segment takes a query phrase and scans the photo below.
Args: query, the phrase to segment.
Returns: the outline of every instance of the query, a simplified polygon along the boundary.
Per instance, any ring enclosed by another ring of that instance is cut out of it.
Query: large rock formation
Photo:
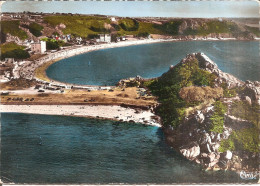
[[[171,126],[164,126],[164,130],[167,142],[185,157],[190,160],[200,164],[206,169],[218,170],[221,169],[230,169],[238,172],[242,170],[253,171],[258,170],[258,166],[254,163],[258,162],[258,157],[256,153],[230,151],[222,152],[218,151],[221,145],[221,141],[229,138],[233,131],[238,131],[244,129],[249,129],[255,127],[253,123],[250,121],[232,116],[228,110],[224,117],[223,133],[218,133],[211,130],[212,122],[211,118],[215,110],[214,105],[208,105],[201,108],[198,107],[193,113],[186,116],[180,124],[175,128]],[[180,62],[183,63],[192,58],[196,58],[198,60],[200,68],[216,75],[215,83],[215,87],[219,87],[224,83],[230,88],[240,87],[241,91],[237,93],[236,97],[228,98],[219,98],[225,103],[230,107],[234,101],[246,100],[250,104],[260,104],[260,82],[252,82],[248,81],[244,82],[229,74],[221,71],[215,63],[202,53],[187,54],[187,57]],[[182,98],[188,99],[186,93]],[[188,87],[185,89],[190,89],[193,87]]]
[[[193,55],[198,59],[200,68],[201,68],[210,72],[211,73],[215,74],[217,78],[216,81],[217,85],[219,85],[223,83],[227,83],[228,88],[232,88],[234,87],[241,86],[245,83],[244,82],[238,79],[234,76],[230,74],[224,72],[219,69],[216,63],[215,63],[203,53],[197,53],[195,54],[191,54]]]
[[[243,88],[242,94],[243,98],[249,102],[256,102],[259,106],[260,104],[260,82],[258,81],[253,82],[249,81],[246,81],[244,85],[244,90]]]

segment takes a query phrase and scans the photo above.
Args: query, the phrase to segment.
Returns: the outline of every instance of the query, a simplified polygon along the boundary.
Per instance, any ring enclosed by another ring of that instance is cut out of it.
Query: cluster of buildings
[[[2,19],[7,20],[15,20],[13,19],[24,20],[33,21],[42,22],[43,20],[43,18],[44,14],[42,13],[31,13],[25,12],[21,13],[17,13],[13,12],[15,13],[2,13],[1,15]]]
[[[71,35],[69,34],[65,35],[61,35],[59,36],[57,35],[53,35],[52,38],[56,40],[60,40],[66,42],[67,42],[71,41]]]

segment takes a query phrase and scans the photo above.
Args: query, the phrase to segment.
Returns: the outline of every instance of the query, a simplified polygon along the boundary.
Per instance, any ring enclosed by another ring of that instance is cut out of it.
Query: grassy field
[[[20,38],[22,40],[26,39],[27,37],[28,39],[28,36],[26,32],[19,28],[19,26],[20,22],[18,21],[1,21],[1,32],[3,32],[5,34],[9,33],[10,34],[14,36],[16,36]]]
[[[34,36],[38,37],[42,35],[41,31],[42,31],[44,27],[36,23],[31,23],[28,28],[29,28],[29,30]]]
[[[2,54],[7,52],[10,51],[17,49],[25,49],[25,47],[23,46],[17,45],[16,43],[12,42],[11,43],[7,43],[3,44],[0,45],[1,51]]]
[[[246,26],[247,29],[258,37],[260,37],[260,31],[258,27],[252,27]]]
[[[1,83],[0,86],[2,90],[21,90],[29,88],[36,85],[38,83],[34,80],[29,80],[22,78],[18,78],[20,79],[14,79],[10,81],[5,83]]]
[[[157,28],[155,28],[153,23],[140,22],[139,25],[138,29],[134,31],[129,31],[125,30],[120,27],[120,29],[117,33],[122,36],[123,35],[138,35],[143,33],[156,34],[163,34],[165,33]]]
[[[140,98],[141,99],[135,99],[140,96],[138,95],[136,87],[130,87],[123,90],[120,88],[115,88],[113,92],[106,90],[95,90],[91,91],[83,90],[67,90],[63,93],[59,93],[55,92],[51,93],[39,93],[31,94],[13,94],[1,96],[1,103],[4,104],[45,104],[49,105],[62,104],[66,105],[75,104],[80,104],[84,105],[85,104],[115,105],[119,105],[124,104],[128,105],[141,106],[139,107],[154,105],[157,101],[154,99],[150,99],[148,100]],[[34,98],[34,101],[24,101],[27,99],[31,99]]]
[[[48,16],[44,17],[44,21],[48,23],[52,26],[54,27],[62,23],[62,24],[66,25],[66,28],[62,30],[64,34],[70,34],[83,37],[86,37],[91,34],[98,34],[99,32],[103,32],[106,30],[105,27],[105,23],[109,24],[110,20],[106,18],[101,17],[85,16],[80,16],[76,15],[72,16],[68,15],[62,15],[58,16],[54,15],[56,16]]]
[[[30,56],[28,52],[24,50],[26,48],[23,46],[17,45],[16,43],[12,42],[11,43],[7,43],[3,44],[0,45],[1,51],[1,59],[9,58],[22,59],[26,59],[26,58],[30,57]]]

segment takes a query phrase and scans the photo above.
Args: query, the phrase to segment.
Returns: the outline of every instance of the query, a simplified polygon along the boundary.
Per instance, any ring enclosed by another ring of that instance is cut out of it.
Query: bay
[[[99,50],[64,59],[51,65],[46,71],[47,76],[55,80],[63,82],[84,85],[114,85],[121,79],[132,77],[139,75],[145,78],[150,78],[159,76],[168,70],[170,65],[174,65],[180,62],[187,54],[197,52],[203,52],[215,62],[222,71],[232,74],[243,81],[248,80],[256,81],[260,79],[259,41],[184,41],[182,42],[170,42],[149,44]]]

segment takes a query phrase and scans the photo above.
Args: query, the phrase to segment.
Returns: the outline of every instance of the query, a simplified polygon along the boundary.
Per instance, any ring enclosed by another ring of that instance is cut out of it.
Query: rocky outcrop
[[[224,116],[223,133],[218,133],[211,130],[212,122],[211,118],[214,113],[214,105],[208,105],[203,107],[204,108],[199,107],[191,114],[186,116],[176,128],[169,126],[165,126],[164,130],[167,142],[185,157],[190,160],[202,165],[205,169],[212,170],[226,169],[233,170],[238,172],[242,170],[250,170],[254,171],[259,169],[254,162],[258,162],[257,154],[245,151],[240,152],[227,150],[225,153],[219,150],[222,140],[230,139],[229,138],[232,132],[255,127],[252,122],[230,115],[229,110],[226,113]],[[198,60],[200,68],[216,75],[215,83],[215,87],[220,87],[222,83],[226,83],[228,88],[236,88],[240,87],[241,91],[237,92],[237,96],[230,98],[217,97],[217,99],[221,99],[227,104],[229,109],[234,101],[241,101],[242,98],[252,105],[255,102],[259,104],[260,90],[260,82],[252,82],[248,81],[244,82],[229,74],[221,71],[215,63],[202,53],[187,54],[187,57],[180,62],[184,63],[188,60],[196,58]],[[189,90],[193,88],[192,86],[182,88],[181,97],[186,101],[191,99],[198,100],[193,98],[196,94],[189,92],[185,94],[184,93],[185,88]],[[201,89],[206,87],[198,87]],[[174,66],[169,69],[175,68]]]
[[[219,69],[216,63],[215,63],[203,53],[195,53],[194,56],[198,59],[200,68],[201,68],[208,71],[209,72],[215,74],[217,78],[216,80],[216,84],[219,85],[223,84],[221,83],[226,83],[228,88],[231,88],[241,86],[245,83],[234,76],[230,74],[224,72]]]
[[[24,42],[20,39],[18,38],[20,37],[14,36],[10,35],[12,34],[7,33],[6,36],[6,40],[7,44],[9,42],[14,42],[18,44],[22,44]]]
[[[183,36],[185,35],[187,39],[198,38],[234,38],[244,40],[254,40],[257,36],[248,29],[247,29],[243,26],[234,22],[230,23],[232,24],[236,24],[237,29],[238,30],[224,33],[218,33],[218,31],[214,32],[212,31],[212,27],[211,23],[212,19],[198,19],[194,18],[196,19],[183,19],[178,29],[178,34]],[[221,24],[225,25],[230,24],[227,20],[223,20],[215,19],[215,21]],[[207,34],[208,35],[197,34],[201,31],[199,30],[204,30]]]
[[[241,120],[227,115],[225,117],[225,123],[223,133],[218,133],[210,131],[211,122],[210,118],[213,113],[214,109],[210,106],[202,110],[197,111],[195,114],[191,115],[187,118],[175,129],[169,126],[165,127],[164,130],[166,138],[167,143],[173,147],[178,151],[185,157],[190,160],[202,165],[205,169],[212,170],[228,169],[236,171],[247,170],[251,166],[246,161],[250,159],[250,157],[256,161],[257,161],[253,154],[247,153],[238,154],[229,150],[223,153],[219,151],[219,148],[222,140],[228,139],[231,134],[233,130],[237,130],[245,128],[249,128],[253,126],[253,124],[245,120]]]
[[[253,102],[259,105],[260,105],[260,82],[258,81],[250,82],[252,81],[246,81],[243,88],[242,94],[242,98],[248,102],[250,105]]]

